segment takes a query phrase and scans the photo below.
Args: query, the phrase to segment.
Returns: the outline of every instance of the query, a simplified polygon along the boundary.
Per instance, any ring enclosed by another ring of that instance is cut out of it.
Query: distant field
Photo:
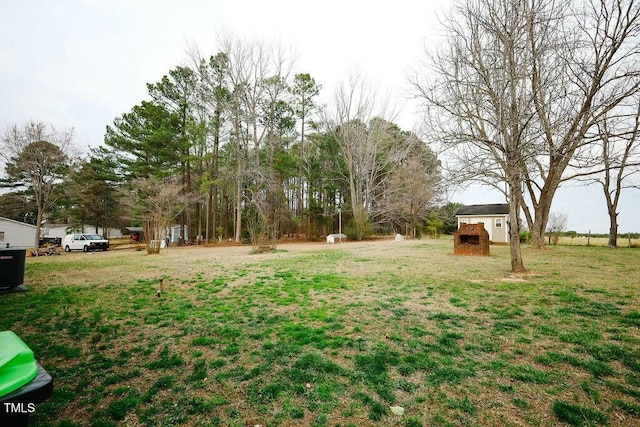
[[[608,238],[598,237],[589,237],[585,235],[581,235],[573,238],[567,237],[560,237],[558,244],[560,245],[585,246],[588,244],[592,246],[608,246]],[[617,243],[618,247],[629,247],[631,241],[631,247],[640,248],[640,239],[631,239],[630,241],[626,238],[618,238]]]
[[[454,257],[451,239],[330,244],[283,244],[276,253],[253,255],[248,247],[172,248],[152,257],[143,251],[121,250],[90,254],[75,253],[27,259],[26,280],[29,292],[0,295],[1,328],[15,330],[36,352],[37,358],[55,378],[54,398],[38,406],[32,420],[36,426],[359,426],[373,425],[402,426],[640,425],[640,249],[558,246],[540,252],[524,247],[524,261],[532,273],[514,276],[509,273],[509,247],[491,246],[491,257]],[[166,293],[156,297],[162,278]]]

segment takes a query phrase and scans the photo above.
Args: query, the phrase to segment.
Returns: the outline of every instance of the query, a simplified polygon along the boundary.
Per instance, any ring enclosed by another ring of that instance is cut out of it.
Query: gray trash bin
[[[0,288],[7,288],[11,289],[23,284],[24,280],[26,253],[26,249],[0,249]]]

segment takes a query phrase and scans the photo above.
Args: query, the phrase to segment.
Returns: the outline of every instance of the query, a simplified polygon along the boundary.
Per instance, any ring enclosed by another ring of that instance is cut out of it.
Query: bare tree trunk
[[[614,209],[609,211],[610,225],[609,236],[608,247],[613,248],[617,248],[618,229],[617,218],[617,214]]]
[[[40,245],[40,239],[41,227],[43,216],[43,210],[40,204],[41,203],[38,203],[37,210],[36,226],[34,242],[34,249],[37,251]]]
[[[215,121],[214,147],[213,156],[213,180],[214,178],[213,191],[211,196],[212,202],[212,231],[215,239],[217,238],[216,234],[218,207],[218,189],[219,185],[218,181],[219,177],[219,151],[221,127],[221,108],[216,108],[214,119]]]
[[[531,230],[531,247],[535,249],[545,249],[545,235],[550,213],[552,203],[555,192],[555,190],[559,187],[548,180],[547,182],[548,186],[545,185],[535,208],[535,216]]]
[[[519,236],[519,214],[520,208],[514,196],[509,203],[509,216],[510,220],[509,227],[510,251],[511,261],[511,268],[514,273],[518,273],[526,271],[521,253],[521,248]]]
[[[605,171],[605,178],[602,186],[607,206],[610,224],[608,247],[613,248],[617,247],[618,226],[617,219],[618,213],[616,212],[619,199],[622,188],[622,178],[624,170],[624,163],[618,173],[618,177],[613,197],[610,191],[611,176],[610,161],[608,150],[608,139],[605,135],[604,149],[605,164],[607,167]]]
[[[242,230],[241,226],[242,216],[242,182],[238,179],[236,186],[236,192],[235,225],[235,242],[240,243],[241,241],[241,234]]]
[[[303,218],[304,212],[303,199],[304,201],[304,158],[305,152],[304,148],[305,128],[305,118],[304,113],[301,117],[301,128],[300,151],[300,165],[298,169],[297,186],[297,195],[296,216]],[[300,227],[298,224],[298,233]]]
[[[212,197],[212,191],[210,188],[207,192],[205,219],[205,243],[209,244],[210,240],[210,236],[211,224],[210,224]]]

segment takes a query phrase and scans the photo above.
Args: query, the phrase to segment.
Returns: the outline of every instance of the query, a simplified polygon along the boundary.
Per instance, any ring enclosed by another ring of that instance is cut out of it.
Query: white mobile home
[[[104,236],[105,229],[102,227],[97,227],[97,233],[96,231],[96,226],[87,224],[80,226],[75,226],[68,224],[50,224],[52,225],[44,224],[42,231],[42,237],[52,239],[62,239],[67,235],[75,232],[84,233],[90,233],[97,234]],[[108,238],[118,238],[122,237],[122,230],[115,228],[107,228]]]
[[[19,249],[33,248],[35,239],[36,227],[32,225],[6,218],[0,216],[0,246],[4,248],[21,248]]]
[[[484,204],[482,205],[466,205],[461,207],[456,214],[458,221],[458,228],[460,228],[460,224],[471,224],[484,223],[484,228],[489,234],[489,240],[494,243],[509,243],[508,227],[509,209],[509,204]]]

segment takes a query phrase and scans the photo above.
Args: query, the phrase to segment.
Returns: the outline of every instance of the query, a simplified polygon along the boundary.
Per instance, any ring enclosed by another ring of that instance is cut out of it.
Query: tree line
[[[425,226],[428,211],[438,199],[440,182],[439,164],[435,154],[418,136],[397,126],[386,115],[369,84],[361,77],[354,77],[337,91],[333,105],[323,109],[316,103],[321,87],[309,73],[293,73],[293,62],[281,46],[231,37],[223,40],[221,51],[207,58],[193,51],[188,64],[171,69],[160,81],[147,84],[148,97],[107,125],[103,145],[91,152],[90,158],[76,162],[68,153],[54,154],[54,145],[45,147],[42,157],[59,173],[48,178],[56,200],[37,189],[38,177],[23,176],[38,167],[24,162],[23,154],[57,133],[33,134],[32,126],[46,128],[41,123],[14,126],[3,135],[4,144],[14,143],[16,148],[7,159],[6,175],[11,184],[29,191],[4,195],[3,215],[17,217],[32,200],[49,205],[48,217],[79,224],[90,223],[103,227],[144,224],[149,238],[156,241],[168,226],[179,223],[183,241],[247,240],[261,247],[273,248],[284,234],[315,238],[337,231],[338,215],[344,222],[344,232],[354,239],[363,239],[379,231],[416,233]],[[9,205],[19,212],[6,212]],[[42,222],[42,212],[34,222]]]
[[[187,240],[246,239],[259,246],[272,247],[282,234],[300,234],[313,238],[336,230],[337,213],[344,217],[346,233],[359,240],[380,230],[413,233],[420,229],[438,229],[450,208],[429,209],[443,192],[443,182],[462,184],[475,181],[502,191],[510,206],[509,228],[512,270],[524,271],[519,235],[525,227],[530,231],[533,248],[544,248],[551,207],[558,188],[568,180],[581,180],[601,186],[610,220],[610,247],[616,244],[620,195],[638,185],[640,110],[640,5],[634,0],[460,0],[442,20],[444,44],[426,52],[424,64],[410,80],[425,109],[425,134],[418,136],[395,125],[374,91],[359,75],[340,85],[331,104],[320,107],[317,102],[321,87],[310,74],[293,72],[294,61],[282,46],[230,37],[221,40],[218,53],[206,57],[194,49],[187,64],[170,70],[159,82],[147,84],[148,97],[107,126],[104,143],[88,160],[70,168],[68,178],[56,174],[49,182],[63,190],[54,194],[33,184],[38,179],[21,150],[3,150],[10,185],[33,183],[25,188],[43,194],[37,210],[55,198],[57,207],[75,221],[88,220],[105,226],[129,221],[159,230],[178,221]],[[47,141],[30,136],[32,125],[5,131],[4,146],[26,148],[25,141]],[[54,150],[46,144],[38,144],[41,150]],[[3,197],[21,197],[18,192]]]

